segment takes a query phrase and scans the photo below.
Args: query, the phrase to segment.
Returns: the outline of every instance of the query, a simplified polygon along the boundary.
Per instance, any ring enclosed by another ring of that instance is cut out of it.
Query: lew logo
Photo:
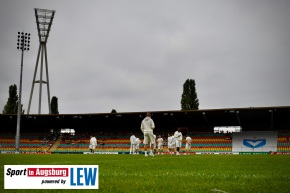
[[[251,148],[258,148],[266,145],[266,139],[244,139],[243,141],[243,145]]]
[[[97,180],[98,168],[75,168],[70,168],[70,185],[73,186],[95,186]],[[75,169],[77,170],[75,171],[74,169]]]

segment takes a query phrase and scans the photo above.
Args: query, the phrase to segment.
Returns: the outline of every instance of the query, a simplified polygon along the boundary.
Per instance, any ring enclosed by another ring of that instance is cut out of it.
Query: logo
[[[258,148],[266,145],[266,139],[243,139],[243,145],[247,147],[254,148]]]
[[[99,170],[98,165],[36,165],[4,165],[4,189],[99,189]]]

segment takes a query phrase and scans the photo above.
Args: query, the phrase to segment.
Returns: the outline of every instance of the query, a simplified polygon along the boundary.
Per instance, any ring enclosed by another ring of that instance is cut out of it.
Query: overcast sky
[[[36,0],[0,0],[0,107],[1,113],[7,101],[10,85],[16,84],[19,90],[21,54],[16,47],[18,30],[31,33],[32,41],[29,52],[24,53],[24,60],[22,94],[22,103],[27,111],[39,44],[34,8],[56,10],[55,16],[47,44],[50,90],[50,95],[58,97],[59,113],[64,114],[87,113],[107,113],[114,109],[118,112],[160,111],[173,110],[180,110],[180,101],[185,79],[194,79],[201,109],[237,108],[246,107],[290,106],[290,0],[190,0],[186,1],[170,0],[139,0],[88,0],[84,1],[70,0],[52,0],[48,1]],[[35,84],[30,113],[38,113],[39,84]],[[48,114],[48,107],[46,85],[43,85],[41,114]],[[40,66],[37,75],[37,81],[40,76]]]

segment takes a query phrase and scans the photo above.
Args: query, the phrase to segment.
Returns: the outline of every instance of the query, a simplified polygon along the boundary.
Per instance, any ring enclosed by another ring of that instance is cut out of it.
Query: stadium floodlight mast
[[[21,102],[22,84],[22,79],[23,67],[23,63],[24,51],[29,51],[30,41],[30,33],[18,32],[17,47],[18,50],[21,51],[21,65],[20,76],[19,95],[18,105],[17,118],[17,124],[15,140],[15,148],[16,152],[19,152],[20,132],[20,128],[21,112]]]
[[[51,114],[50,95],[49,81],[48,66],[47,53],[47,49],[46,45],[49,34],[54,16],[55,12],[54,10],[41,9],[35,8],[35,10],[34,8],[36,20],[39,39],[39,46],[37,58],[36,63],[32,85],[29,102],[27,114],[29,114],[30,110],[33,93],[35,83],[39,83],[39,97],[38,114],[41,114],[41,108],[42,88],[42,84],[46,84],[47,86],[48,104],[49,114]],[[40,79],[36,81],[36,77],[38,66],[40,55],[41,55],[40,77]],[[43,62],[45,56],[46,81],[43,80]]]

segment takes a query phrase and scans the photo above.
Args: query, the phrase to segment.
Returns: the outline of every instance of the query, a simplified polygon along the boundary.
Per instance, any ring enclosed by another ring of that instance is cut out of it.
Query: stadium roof
[[[252,107],[248,108],[213,109],[208,109],[185,111],[157,111],[151,112],[154,121],[156,125],[156,132],[169,131],[173,131],[178,127],[187,127],[189,132],[194,132],[213,131],[213,127],[218,126],[241,126],[243,131],[256,130],[290,130],[290,125],[288,121],[290,117],[290,106],[283,107],[262,107],[256,108]],[[72,128],[79,132],[94,132],[98,131],[109,132],[140,132],[140,123],[145,116],[146,112],[125,112],[123,113],[109,113],[87,114],[76,114],[40,115],[36,114],[24,115],[21,116],[21,132],[44,132],[49,129],[66,128]],[[16,129],[17,115],[8,115],[0,114],[1,129],[0,132],[15,132]]]

